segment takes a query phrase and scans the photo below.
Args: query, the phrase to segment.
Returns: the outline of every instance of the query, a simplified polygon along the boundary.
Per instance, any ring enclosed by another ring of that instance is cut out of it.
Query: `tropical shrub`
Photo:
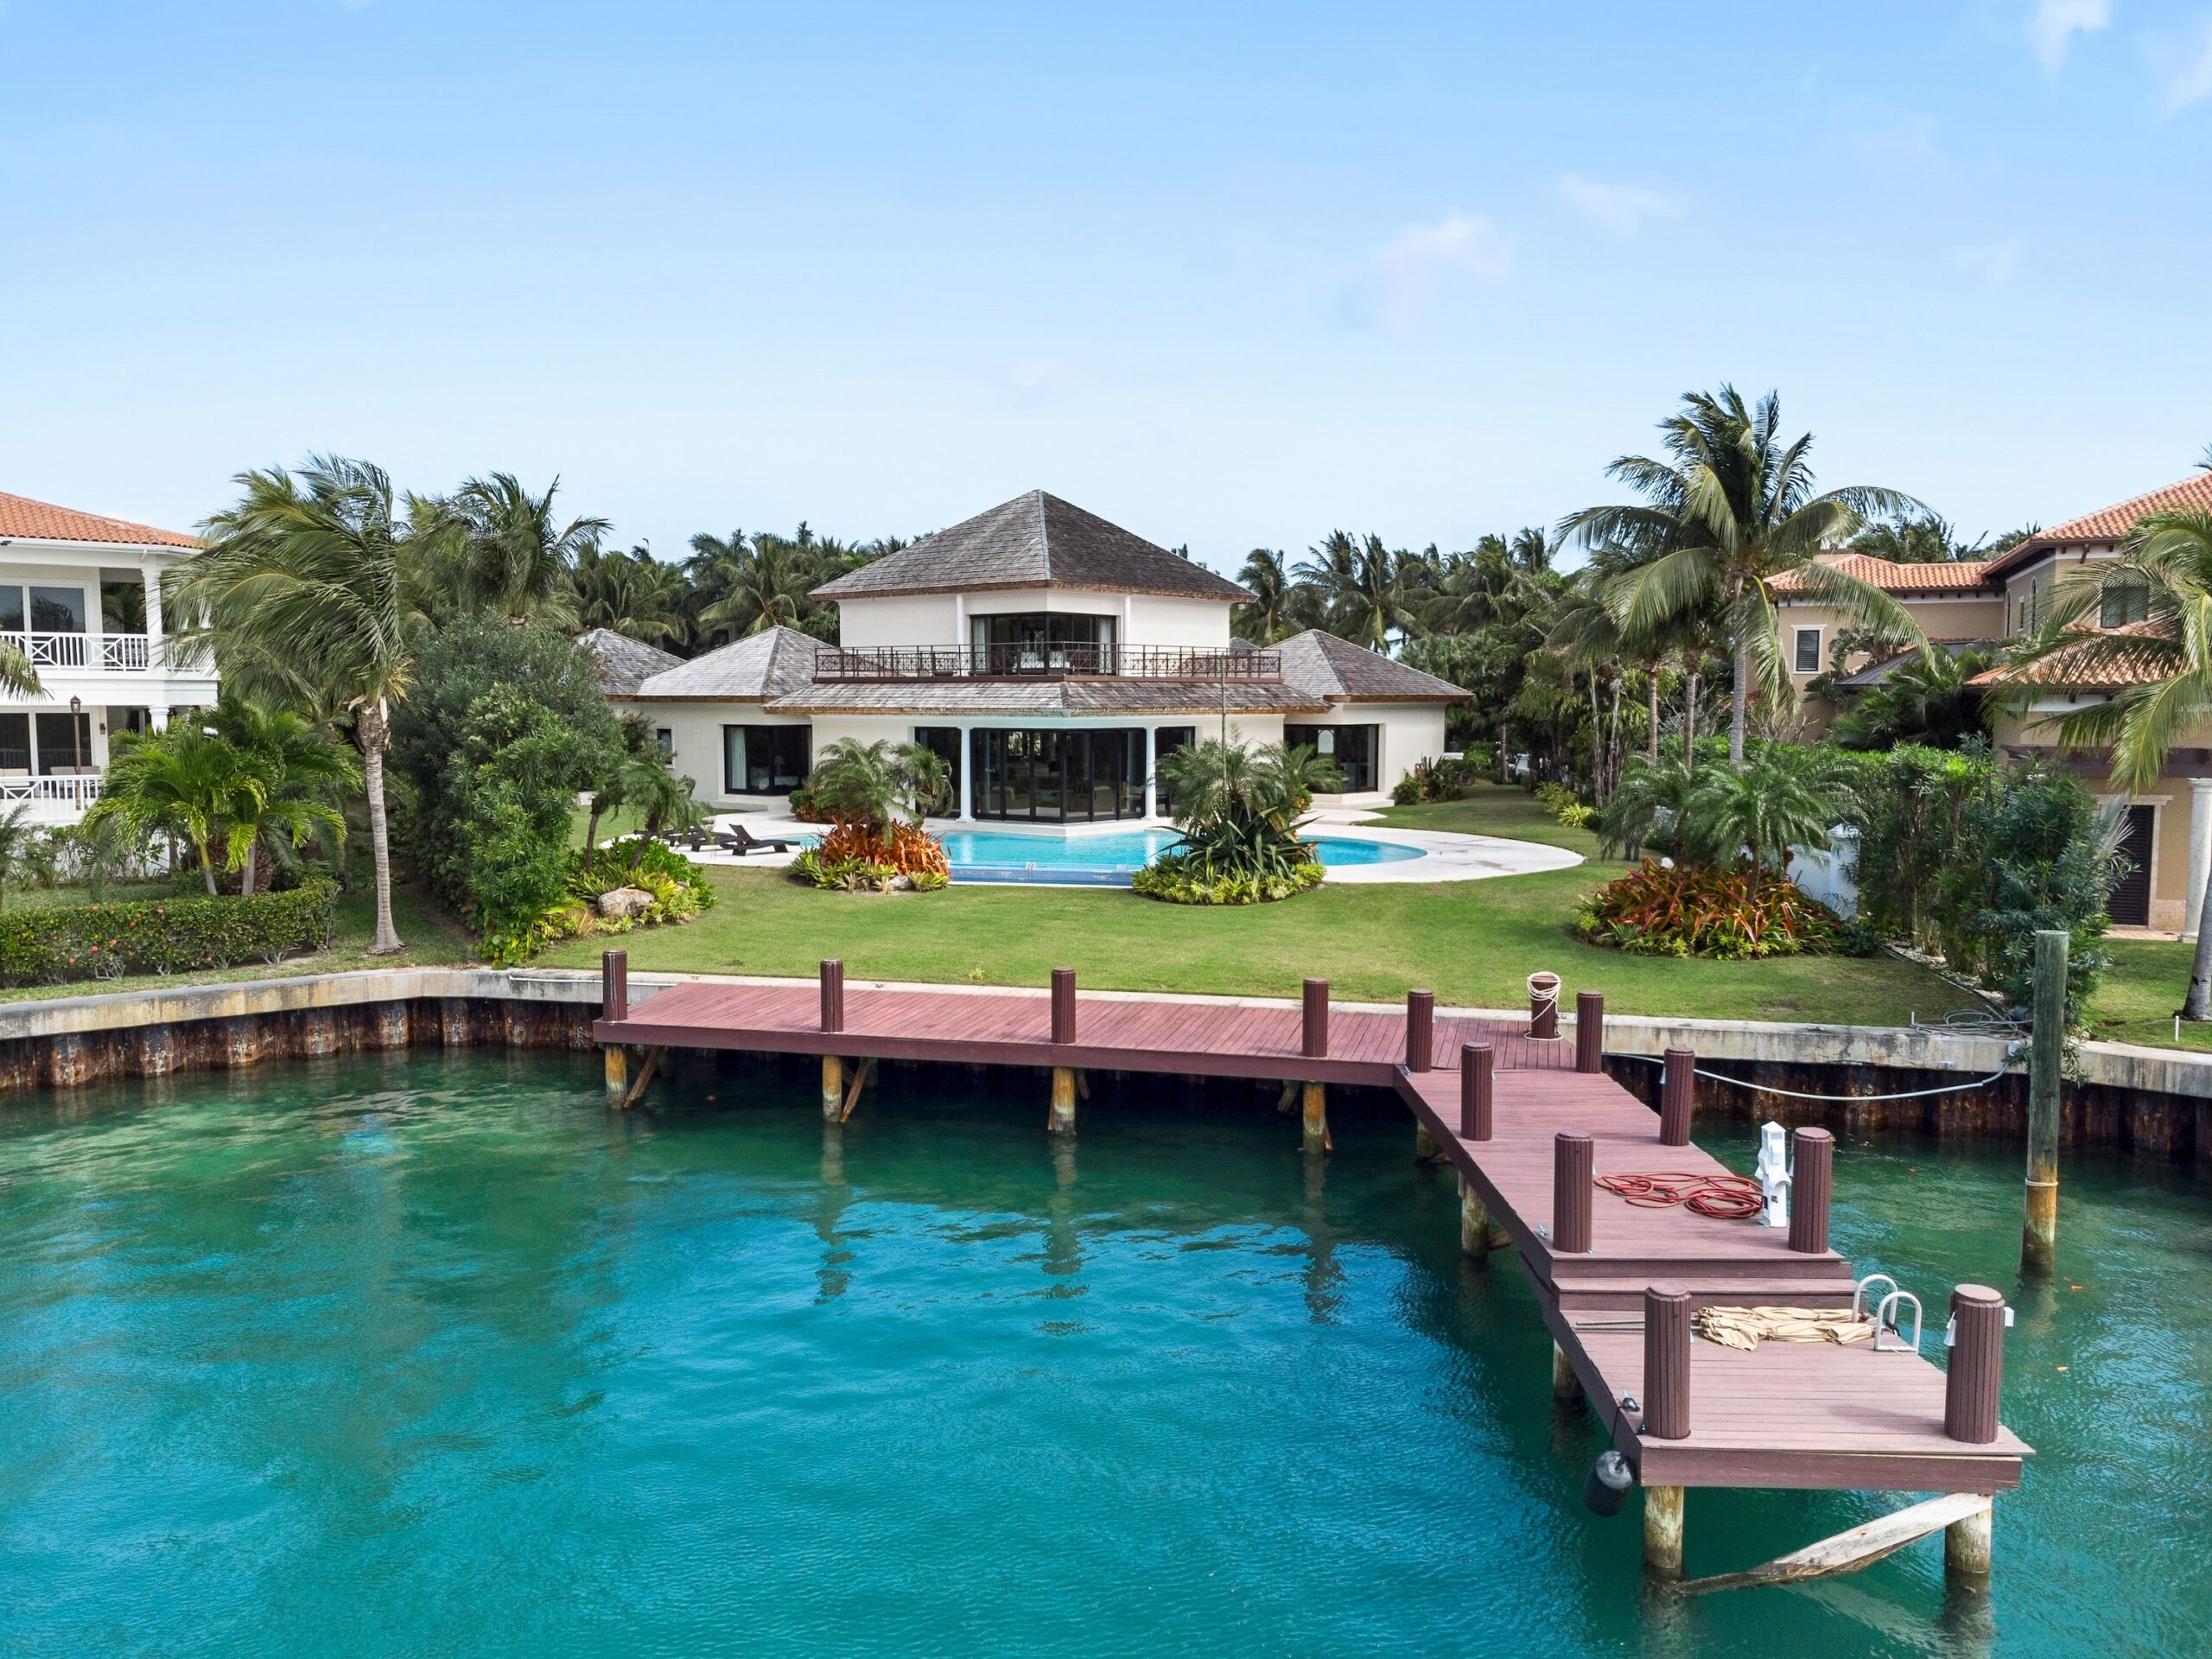
[[[949,775],[941,757],[918,745],[843,739],[826,747],[809,778],[804,791],[816,818],[833,825],[817,847],[805,849],[788,867],[792,879],[828,890],[886,890],[901,878],[920,890],[936,890],[950,880],[943,843],[920,829],[920,822],[946,786]]]
[[[821,808],[811,788],[803,785],[788,794],[791,818],[803,823],[821,823],[828,821],[828,816]]]
[[[1667,866],[1647,859],[1634,870],[1587,895],[1576,913],[1576,931],[1586,940],[1633,954],[1738,959],[1833,951],[1843,948],[1849,936],[1838,917],[1786,880],[1760,868],[1725,869],[1701,866]]]
[[[1322,879],[1311,846],[1300,837],[1300,818],[1318,791],[1341,789],[1343,775],[1334,765],[1303,746],[1268,745],[1258,749],[1209,741],[1172,751],[1159,760],[1159,779],[1172,793],[1181,839],[1161,854],[1132,886],[1142,895],[1186,903],[1248,903],[1284,898],[1311,887]]]
[[[1208,872],[1190,855],[1170,852],[1163,854],[1134,874],[1131,887],[1140,895],[1173,903],[1197,905],[1242,905],[1279,900],[1320,884],[1325,872],[1319,861],[1311,858],[1264,876]]]
[[[859,823],[837,823],[820,839],[817,849],[820,857],[831,861],[855,858],[886,865],[896,874],[915,875],[925,874],[949,875],[949,864],[942,842],[913,826],[893,822],[873,832]]]
[[[0,983],[24,985],[225,969],[246,961],[274,963],[289,956],[322,949],[328,944],[337,893],[334,881],[313,877],[290,891],[238,896],[194,897],[103,904],[63,905],[0,914]]]
[[[1481,775],[1481,766],[1475,757],[1463,756],[1458,759],[1421,759],[1392,789],[1392,802],[1397,805],[1457,800],[1464,797],[1471,783]]]

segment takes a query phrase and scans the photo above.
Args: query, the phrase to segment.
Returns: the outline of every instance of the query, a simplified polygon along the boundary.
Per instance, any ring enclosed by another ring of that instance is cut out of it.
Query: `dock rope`
[[[1547,1013],[1556,1012],[1564,982],[1560,976],[1547,970],[1541,970],[1528,976],[1526,988],[1530,1001],[1530,1022],[1532,1028]],[[1538,982],[1548,978],[1551,982],[1548,988],[1541,988]]]
[[[1765,1206],[1760,1183],[1750,1177],[1725,1173],[1670,1172],[1611,1173],[1596,1178],[1595,1185],[1636,1207],[1657,1208],[1681,1205],[1694,1214],[1712,1219],[1740,1220],[1758,1217]]]
[[[1918,1098],[1984,1088],[2010,1074],[2005,1068],[1971,1082],[1885,1095],[1828,1095],[1791,1090],[1721,1074],[1693,1066],[1694,1076],[1751,1090],[1790,1099],[1834,1103],[1874,1103]],[[1620,1057],[1639,1058],[1664,1066],[1664,1056],[1646,1054],[1624,1054]]]

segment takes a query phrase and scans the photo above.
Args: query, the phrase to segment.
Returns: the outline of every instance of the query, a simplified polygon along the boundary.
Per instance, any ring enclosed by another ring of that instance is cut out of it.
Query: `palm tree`
[[[1747,853],[1754,871],[1783,871],[1791,847],[1827,848],[1830,829],[1847,809],[1848,791],[1830,751],[1769,742],[1747,763],[1723,767],[1708,766],[1700,772],[1687,802],[1688,827],[1684,840],[1692,856],[1725,865]]]
[[[695,798],[696,782],[690,778],[677,776],[657,747],[626,754],[618,766],[619,798],[639,817],[641,830],[634,853],[640,858],[646,842],[664,833],[692,829],[707,816]]]
[[[0,692],[13,697],[29,697],[41,695],[44,689],[26,653],[11,645],[0,641]]]
[[[2033,662],[2063,651],[2070,683],[2117,683],[2121,688],[2110,699],[2051,719],[2062,749],[2109,747],[2112,782],[2132,793],[2150,789],[2163,774],[2171,752],[2182,734],[2212,719],[2212,512],[2193,508],[2152,512],[2138,522],[2118,558],[2077,570],[2054,588],[2045,622],[2026,650],[2030,660],[2007,671],[2024,694],[2035,678]],[[2207,884],[2183,1018],[2212,1020],[2212,884]],[[2090,626],[2107,594],[2123,594],[2145,610],[2144,620],[2115,632]]]
[[[1175,822],[1184,838],[1173,851],[1192,859],[1207,876],[1275,877],[1312,857],[1298,835],[1299,821],[1317,790],[1341,789],[1344,780],[1336,766],[1303,746],[1267,745],[1255,752],[1241,741],[1207,740],[1166,753],[1157,762],[1158,780],[1173,798]]]
[[[1810,434],[1783,442],[1777,394],[1770,392],[1751,409],[1731,385],[1716,394],[1687,393],[1681,411],[1660,423],[1667,460],[1626,454],[1606,470],[1647,497],[1647,503],[1587,508],[1561,521],[1561,535],[1588,545],[1612,544],[1634,563],[1607,592],[1624,622],[1639,627],[1717,602],[1724,608],[1727,644],[1735,665],[1730,737],[1731,760],[1742,763],[1751,691],[1786,702],[1794,691],[1780,648],[1769,582],[1784,571],[1795,573],[1800,592],[1904,643],[1925,643],[1919,625],[1891,595],[1815,558],[1822,549],[1842,544],[1871,518],[1924,511],[1915,499],[1884,486],[1858,486],[1816,493],[1808,461]]]
[[[555,518],[552,504],[560,485],[557,476],[542,494],[534,495],[512,474],[495,472],[487,478],[470,478],[450,497],[432,504],[435,533],[450,537],[461,602],[467,610],[491,610],[517,623],[538,619],[556,626],[573,628],[576,620],[569,596],[569,574],[586,550],[594,551],[612,524],[602,517],[577,518],[561,526]]]
[[[385,472],[363,461],[313,456],[296,476],[280,467],[238,474],[242,500],[207,523],[210,543],[175,571],[172,615],[201,619],[183,638],[211,639],[269,673],[283,664],[295,685],[353,715],[354,740],[362,753],[375,879],[376,922],[372,953],[386,955],[403,948],[392,923],[390,845],[384,779],[391,704],[405,695],[414,659],[415,616],[404,600],[414,526],[395,515],[393,489]]]
[[[1237,582],[1255,596],[1251,601],[1236,607],[1236,626],[1241,636],[1262,646],[1271,645],[1298,631],[1291,625],[1291,607],[1296,587],[1280,551],[1256,547],[1250,551],[1238,574]]]
[[[847,737],[827,746],[806,781],[820,810],[837,823],[854,825],[879,838],[894,823],[918,825],[939,775],[940,759],[921,746],[878,740],[866,744]]]
[[[209,722],[222,739],[242,751],[266,779],[267,792],[254,823],[241,873],[240,893],[251,893],[259,888],[258,871],[264,849],[274,858],[280,847],[299,848],[311,839],[321,839],[334,849],[345,838],[345,821],[339,804],[360,784],[360,767],[348,751],[331,739],[325,728],[291,709],[272,709],[226,690]]]
[[[643,546],[627,553],[602,553],[595,547],[580,551],[571,576],[573,608],[578,629],[604,628],[656,646],[683,638],[686,623],[680,596],[685,584],[681,571],[656,561]]]
[[[43,831],[29,821],[29,807],[19,804],[0,819],[0,906],[4,905],[4,888],[25,866],[35,840]]]
[[[704,639],[745,637],[778,626],[799,628],[812,606],[808,595],[817,576],[808,542],[762,535],[748,539],[737,531],[725,540],[703,533],[692,537],[694,580],[715,596],[699,613],[698,622]]]
[[[242,866],[269,804],[268,772],[233,745],[187,724],[176,724],[162,733],[122,734],[116,740],[100,798],[85,816],[87,827],[116,819],[137,837],[156,833],[181,836],[191,843],[209,896],[219,893],[213,853],[219,842],[226,870]]]
[[[1941,645],[1932,645],[1890,671],[1881,683],[1856,694],[1830,727],[1827,740],[1848,750],[1885,750],[1907,742],[1954,750],[1965,740],[1989,736],[1985,693],[1972,683],[1996,663],[1993,652],[1966,649],[1955,654]]]

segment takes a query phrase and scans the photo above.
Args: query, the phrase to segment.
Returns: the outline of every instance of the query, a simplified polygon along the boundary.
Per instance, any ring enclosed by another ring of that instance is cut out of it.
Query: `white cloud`
[[[2024,242],[2017,237],[1993,242],[1961,245],[1952,247],[1948,254],[1953,264],[1967,275],[1991,284],[2009,282],[2015,274]]]
[[[1681,197],[1669,192],[1630,185],[1605,183],[1570,173],[1561,176],[1557,186],[1566,200],[1588,219],[1607,229],[1624,234],[1632,233],[1648,219],[1680,215],[1686,207]]]
[[[1442,280],[1450,276],[1471,276],[1490,282],[1502,277],[1510,267],[1509,250],[1503,235],[1487,219],[1449,212],[1434,225],[1412,225],[1376,255],[1385,282],[1385,310],[1389,320],[1398,326],[1411,322],[1427,309]]]
[[[2164,90],[2164,105],[2167,114],[2175,113],[2212,95],[2212,29],[2208,29],[2202,50],[2192,64],[2168,81]]]
[[[2093,33],[2107,28],[2111,19],[2111,0],[2039,0],[2028,28],[2028,37],[2046,74],[2055,76],[2062,67],[2074,35]]]

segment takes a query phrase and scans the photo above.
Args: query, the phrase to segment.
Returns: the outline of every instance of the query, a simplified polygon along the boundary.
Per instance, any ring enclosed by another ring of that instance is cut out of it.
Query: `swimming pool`
[[[955,830],[943,836],[954,880],[979,882],[1029,882],[1070,885],[1128,886],[1134,873],[1180,838],[1173,829],[1157,828],[1068,836],[1019,835],[984,830]],[[1322,864],[1336,868],[1402,861],[1424,856],[1419,849],[1348,837],[1308,836]]]

